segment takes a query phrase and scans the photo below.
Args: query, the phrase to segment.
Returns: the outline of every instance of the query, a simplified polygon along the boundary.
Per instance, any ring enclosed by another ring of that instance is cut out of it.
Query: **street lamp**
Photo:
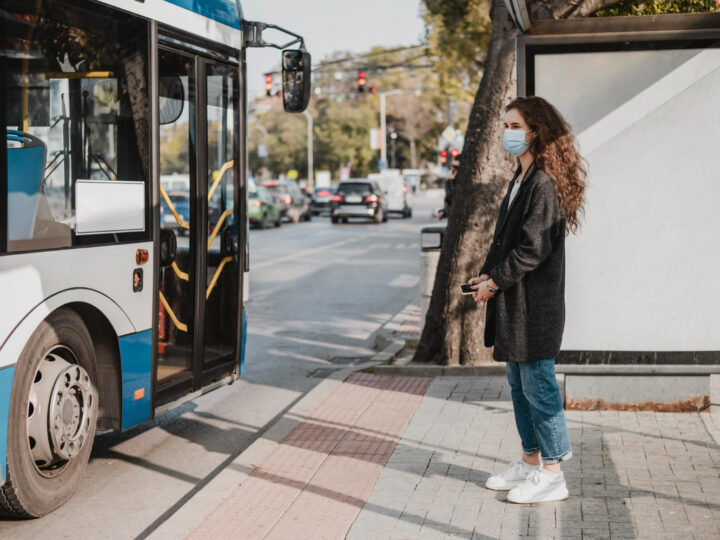
[[[402,93],[403,91],[399,89],[394,89],[380,93],[380,105],[381,139],[382,143],[381,150],[381,162],[383,167],[387,165],[386,132],[386,97],[388,96]]]
[[[306,108],[303,113],[307,120],[307,148],[308,156],[307,160],[308,166],[308,184],[310,187],[314,187],[314,180],[313,169],[314,165],[313,160],[313,120],[312,116]]]

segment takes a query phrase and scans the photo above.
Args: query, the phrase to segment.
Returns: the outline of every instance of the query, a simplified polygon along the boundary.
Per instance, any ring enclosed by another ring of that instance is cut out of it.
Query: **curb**
[[[414,304],[410,303],[381,327],[375,334],[375,346],[380,349],[369,361],[334,371],[298,401],[293,407],[274,422],[251,444],[226,466],[221,472],[180,507],[152,532],[146,537],[153,540],[172,540],[185,537],[198,527],[229,495],[253,473],[263,460],[271,454],[297,426],[301,423],[353,373],[375,367],[381,362],[389,362],[405,347],[406,341],[392,334],[399,325],[398,320],[406,315],[408,308]]]

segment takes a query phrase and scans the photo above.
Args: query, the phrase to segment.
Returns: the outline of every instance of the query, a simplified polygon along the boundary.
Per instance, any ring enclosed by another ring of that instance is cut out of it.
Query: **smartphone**
[[[461,292],[461,294],[466,295],[470,295],[478,291],[474,290],[471,285],[467,284],[464,284],[460,286]]]

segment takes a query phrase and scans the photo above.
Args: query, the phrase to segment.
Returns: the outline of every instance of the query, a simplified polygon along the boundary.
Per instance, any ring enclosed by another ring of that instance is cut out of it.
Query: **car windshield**
[[[345,182],[338,185],[338,194],[349,195],[359,195],[363,196],[372,193],[371,184],[364,182]]]

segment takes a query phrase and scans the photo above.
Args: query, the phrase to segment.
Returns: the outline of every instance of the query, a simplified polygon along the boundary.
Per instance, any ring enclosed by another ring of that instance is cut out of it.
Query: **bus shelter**
[[[517,39],[517,95],[540,95],[555,105],[572,127],[587,163],[589,185],[582,229],[567,239],[566,322],[561,363],[720,364],[720,241],[720,123],[720,13],[541,21],[530,24],[515,1],[509,6],[520,28],[526,29]]]

